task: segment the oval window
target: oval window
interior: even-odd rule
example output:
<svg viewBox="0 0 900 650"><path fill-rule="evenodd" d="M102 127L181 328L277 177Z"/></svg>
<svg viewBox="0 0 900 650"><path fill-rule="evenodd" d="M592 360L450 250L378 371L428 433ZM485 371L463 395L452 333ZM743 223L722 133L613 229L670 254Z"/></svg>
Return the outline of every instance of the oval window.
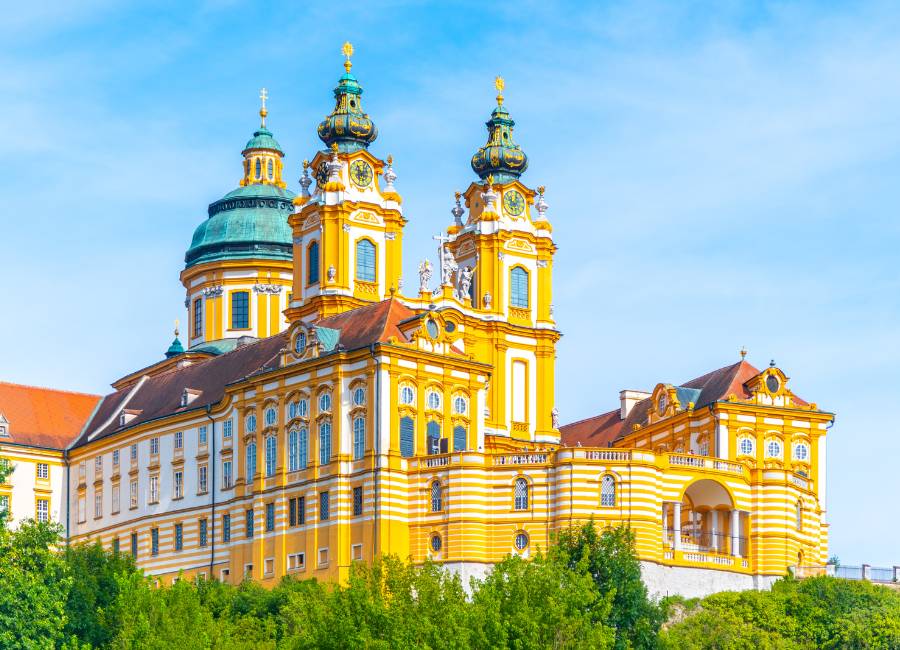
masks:
<svg viewBox="0 0 900 650"><path fill-rule="evenodd" d="M267 165L267 172L269 180L273 179L274 175L273 166L273 161L269 158Z"/></svg>
<svg viewBox="0 0 900 650"><path fill-rule="evenodd" d="M306 349L307 341L306 333L300 330L296 335L294 348L296 355L303 355Z"/></svg>
<svg viewBox="0 0 900 650"><path fill-rule="evenodd" d="M432 319L428 319L426 322L426 330L430 338L435 339L439 336L439 328L436 322Z"/></svg>
<svg viewBox="0 0 900 650"><path fill-rule="evenodd" d="M523 532L516 534L515 541L515 546L519 551L526 549L528 546L529 540L527 534Z"/></svg>
<svg viewBox="0 0 900 650"><path fill-rule="evenodd" d="M431 547L434 552L439 552L442 547L442 541L439 535L436 534L431 537Z"/></svg>
<svg viewBox="0 0 900 650"><path fill-rule="evenodd" d="M766 379L766 386L770 393L777 393L780 387L780 381L777 376L770 374Z"/></svg>

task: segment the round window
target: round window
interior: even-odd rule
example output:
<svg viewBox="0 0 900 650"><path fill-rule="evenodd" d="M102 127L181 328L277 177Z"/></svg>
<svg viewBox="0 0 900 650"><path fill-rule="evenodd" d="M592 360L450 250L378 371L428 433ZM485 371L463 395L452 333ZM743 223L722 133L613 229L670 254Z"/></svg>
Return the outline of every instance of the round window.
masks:
<svg viewBox="0 0 900 650"><path fill-rule="evenodd" d="M426 322L426 330L430 338L435 339L439 336L439 328L436 322L432 319L428 319Z"/></svg>
<svg viewBox="0 0 900 650"><path fill-rule="evenodd" d="M780 387L780 381L778 377L771 374L766 377L766 386L770 393L777 393Z"/></svg>
<svg viewBox="0 0 900 650"><path fill-rule="evenodd" d="M520 551L525 549L528 547L529 539L527 533L521 532L516 535L515 540L515 547Z"/></svg>
<svg viewBox="0 0 900 650"><path fill-rule="evenodd" d="M307 340L306 333L300 330L295 337L294 349L296 354L300 355L304 354L307 344Z"/></svg>
<svg viewBox="0 0 900 650"><path fill-rule="evenodd" d="M455 323L449 321L445 323L445 330L446 332L451 333L455 331L456 327Z"/></svg>
<svg viewBox="0 0 900 650"><path fill-rule="evenodd" d="M436 534L431 537L431 545L432 551L437 552L441 551L442 545L442 541L439 535Z"/></svg>
<svg viewBox="0 0 900 650"><path fill-rule="evenodd" d="M775 441L770 441L767 446L767 455L774 458L781 456L781 446L779 442Z"/></svg>

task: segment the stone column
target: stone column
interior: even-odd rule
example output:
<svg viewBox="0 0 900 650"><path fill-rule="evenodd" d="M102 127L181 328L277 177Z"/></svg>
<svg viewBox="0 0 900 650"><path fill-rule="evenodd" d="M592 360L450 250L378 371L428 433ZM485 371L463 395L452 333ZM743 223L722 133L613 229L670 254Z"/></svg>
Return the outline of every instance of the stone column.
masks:
<svg viewBox="0 0 900 650"><path fill-rule="evenodd" d="M736 509L731 511L731 555L734 557L741 557L740 552L740 511Z"/></svg>
<svg viewBox="0 0 900 650"><path fill-rule="evenodd" d="M710 523L710 528L711 544L710 544L712 551L717 553L719 550L719 542L718 538L719 528L719 512L714 509L709 511Z"/></svg>
<svg viewBox="0 0 900 650"><path fill-rule="evenodd" d="M663 546L667 545L667 524L668 506L668 502L662 502L662 530Z"/></svg>
<svg viewBox="0 0 900 650"><path fill-rule="evenodd" d="M676 501L673 505L673 550L681 550L681 503Z"/></svg>

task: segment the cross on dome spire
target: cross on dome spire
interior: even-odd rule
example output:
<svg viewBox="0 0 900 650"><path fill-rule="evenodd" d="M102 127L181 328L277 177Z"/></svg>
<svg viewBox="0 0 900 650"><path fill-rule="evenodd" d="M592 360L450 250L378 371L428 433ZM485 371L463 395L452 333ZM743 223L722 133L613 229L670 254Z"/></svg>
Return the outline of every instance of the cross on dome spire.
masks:
<svg viewBox="0 0 900 650"><path fill-rule="evenodd" d="M499 107L503 102L503 96L502 92L505 86L505 83L502 77L498 75L495 79L495 87L498 92L496 99Z"/></svg>
<svg viewBox="0 0 900 650"><path fill-rule="evenodd" d="M351 57L353 56L354 49L351 43L348 41L343 44L341 52L342 51L346 59L344 65L346 72L349 73L352 67Z"/></svg>
<svg viewBox="0 0 900 650"><path fill-rule="evenodd" d="M268 97L267 89L264 86L260 91L261 107L259 113L261 120L261 128L265 128L266 125L265 122L267 114L266 101Z"/></svg>

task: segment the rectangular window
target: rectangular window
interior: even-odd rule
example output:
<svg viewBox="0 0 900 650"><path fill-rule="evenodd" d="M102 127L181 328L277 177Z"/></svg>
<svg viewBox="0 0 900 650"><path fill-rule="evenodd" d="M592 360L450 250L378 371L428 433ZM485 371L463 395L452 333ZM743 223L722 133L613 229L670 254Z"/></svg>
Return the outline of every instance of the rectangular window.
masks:
<svg viewBox="0 0 900 650"><path fill-rule="evenodd" d="M309 246L307 250L307 262L308 284L311 285L319 282L319 251L318 242L313 241Z"/></svg>
<svg viewBox="0 0 900 650"><path fill-rule="evenodd" d="M114 467L118 467L119 465L120 458L120 454L119 450L114 450L112 453L112 463Z"/></svg>
<svg viewBox="0 0 900 650"><path fill-rule="evenodd" d="M207 519L200 519L199 522L199 547L207 547L207 529L208 523Z"/></svg>
<svg viewBox="0 0 900 650"><path fill-rule="evenodd" d="M305 515L306 511L305 500L305 496L297 498L297 524L301 525L305 524Z"/></svg>
<svg viewBox="0 0 900 650"><path fill-rule="evenodd" d="M179 551L183 549L183 524L177 523L174 527L174 540L175 550Z"/></svg>
<svg viewBox="0 0 900 650"><path fill-rule="evenodd" d="M228 489L232 487L232 461L226 459L223 463L223 489Z"/></svg>
<svg viewBox="0 0 900 650"><path fill-rule="evenodd" d="M208 473L208 469L207 465L200 465L198 468L198 492L202 494L208 492L208 482L207 477Z"/></svg>
<svg viewBox="0 0 900 650"><path fill-rule="evenodd" d="M457 425L454 429L453 441L454 451L466 451L466 441L467 435L466 428L461 425Z"/></svg>
<svg viewBox="0 0 900 650"><path fill-rule="evenodd" d="M136 532L132 532L130 536L130 548L131 554L133 558L137 558L138 554L138 536Z"/></svg>
<svg viewBox="0 0 900 650"><path fill-rule="evenodd" d="M297 504L296 499L292 498L289 501L289 526L295 526L297 523Z"/></svg>
<svg viewBox="0 0 900 650"><path fill-rule="evenodd" d="M133 462L137 460L138 454L138 448L137 444L132 444L130 447L130 458Z"/></svg>
<svg viewBox="0 0 900 650"><path fill-rule="evenodd" d="M330 511L330 500L328 492L320 492L319 496L320 516L320 521L325 521L329 519Z"/></svg>
<svg viewBox="0 0 900 650"><path fill-rule="evenodd" d="M179 499L183 497L183 471L174 471L174 498Z"/></svg>
<svg viewBox="0 0 900 650"><path fill-rule="evenodd" d="M223 426L223 438L228 439L232 438L233 432L233 424L231 419L224 421Z"/></svg>
<svg viewBox="0 0 900 650"><path fill-rule="evenodd" d="M150 451L151 455L159 455L159 437L154 437L150 439Z"/></svg>
<svg viewBox="0 0 900 650"><path fill-rule="evenodd" d="M265 524L267 533L275 530L275 505L272 501L268 503L266 503L265 510L266 523Z"/></svg>
<svg viewBox="0 0 900 650"><path fill-rule="evenodd" d="M9 507L10 499L9 495L0 495L0 514L4 514L9 512Z"/></svg>
<svg viewBox="0 0 900 650"><path fill-rule="evenodd" d="M202 298L196 298L193 303L193 337L198 337L202 336L203 330L203 307Z"/></svg>
<svg viewBox="0 0 900 650"><path fill-rule="evenodd" d="M86 497L80 496L78 500L77 515L78 513L78 522L83 524L86 520Z"/></svg>
<svg viewBox="0 0 900 650"><path fill-rule="evenodd" d="M328 561L328 548L319 549L319 565L322 566L327 565Z"/></svg>
<svg viewBox="0 0 900 650"><path fill-rule="evenodd" d="M95 475L102 475L103 464L102 463L102 456L98 456L95 460Z"/></svg>
<svg viewBox="0 0 900 650"><path fill-rule="evenodd" d="M137 479L132 479L130 482L130 508L133 509L137 508L138 504L138 483Z"/></svg>
<svg viewBox="0 0 900 650"><path fill-rule="evenodd" d="M207 445L207 426L200 426L198 430L198 445Z"/></svg>
<svg viewBox="0 0 900 650"><path fill-rule="evenodd" d="M232 329L246 329L250 327L249 320L249 292L243 291L238 291L231 294L231 325Z"/></svg>
<svg viewBox="0 0 900 650"><path fill-rule="evenodd" d="M177 450L183 450L183 432L179 431L174 434L174 448Z"/></svg>
<svg viewBox="0 0 900 650"><path fill-rule="evenodd" d="M510 306L517 308L527 309L529 305L529 283L528 272L521 267L514 267L510 273Z"/></svg>
<svg viewBox="0 0 900 650"><path fill-rule="evenodd" d="M412 457L414 453L414 420L408 416L400 417L400 446L401 456L406 457Z"/></svg>
<svg viewBox="0 0 900 650"><path fill-rule="evenodd" d="M363 489L361 486L353 487L353 512L354 516L358 516L362 515L363 507Z"/></svg>
<svg viewBox="0 0 900 650"><path fill-rule="evenodd" d="M320 424L319 429L319 440L320 464L325 465L329 463L331 458L331 423L326 421Z"/></svg>
<svg viewBox="0 0 900 650"><path fill-rule="evenodd" d="M37 499L36 506L36 518L38 522L49 522L49 499Z"/></svg>
<svg viewBox="0 0 900 650"><path fill-rule="evenodd" d="M46 463L37 463L37 478L40 479L45 479L45 480L49 478L49 465Z"/></svg>
<svg viewBox="0 0 900 650"><path fill-rule="evenodd" d="M120 487L118 483L112 485L112 497L111 512L114 514L120 512Z"/></svg>
<svg viewBox="0 0 900 650"><path fill-rule="evenodd" d="M112 552L116 555L118 555L120 551L120 542L118 537L116 537L112 540L112 544L111 546Z"/></svg>
<svg viewBox="0 0 900 650"><path fill-rule="evenodd" d="M370 241L366 239L362 239L357 242L356 247L356 276L358 280L366 282L375 282L376 276L376 254L375 245Z"/></svg>
<svg viewBox="0 0 900 650"><path fill-rule="evenodd" d="M272 575L274 572L274 558L266 558L264 561L264 575Z"/></svg>
<svg viewBox="0 0 900 650"><path fill-rule="evenodd" d="M288 555L288 571L298 570L302 570L305 566L305 553L297 553Z"/></svg>
<svg viewBox="0 0 900 650"><path fill-rule="evenodd" d="M353 419L353 459L358 460L363 458L365 450L365 417L360 416Z"/></svg>
<svg viewBox="0 0 900 650"><path fill-rule="evenodd" d="M96 490L95 494L94 505L94 519L102 517L102 492Z"/></svg>
<svg viewBox="0 0 900 650"><path fill-rule="evenodd" d="M159 552L159 532L158 528L151 528L151 556L157 556Z"/></svg>
<svg viewBox="0 0 900 650"><path fill-rule="evenodd" d="M252 538L254 535L254 513L253 509L247 509L245 512L245 529L247 538Z"/></svg>
<svg viewBox="0 0 900 650"><path fill-rule="evenodd" d="M150 476L149 491L149 498L148 503L153 504L158 503L159 499L159 479L158 475Z"/></svg>
<svg viewBox="0 0 900 650"><path fill-rule="evenodd" d="M351 546L351 559L354 561L362 561L362 544L355 544Z"/></svg>
<svg viewBox="0 0 900 650"><path fill-rule="evenodd" d="M230 514L224 514L222 522L223 530L223 542L226 543L230 542L231 538L231 518Z"/></svg>

